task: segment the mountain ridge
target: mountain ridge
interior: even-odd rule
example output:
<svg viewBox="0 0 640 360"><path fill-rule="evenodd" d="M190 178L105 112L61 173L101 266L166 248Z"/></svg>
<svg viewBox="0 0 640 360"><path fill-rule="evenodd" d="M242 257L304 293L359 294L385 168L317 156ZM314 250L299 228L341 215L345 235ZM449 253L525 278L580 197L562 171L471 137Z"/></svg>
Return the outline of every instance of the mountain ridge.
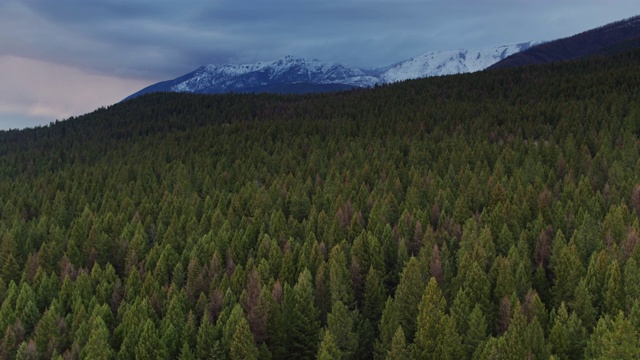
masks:
<svg viewBox="0 0 640 360"><path fill-rule="evenodd" d="M638 15L598 27L570 36L544 43L507 57L489 67L491 69L531 65L571 60L596 55L600 55L618 51L623 51L629 48L636 47L640 39L640 15Z"/></svg>
<svg viewBox="0 0 640 360"><path fill-rule="evenodd" d="M315 59L309 59L288 55L279 59L249 64L204 65L191 72L172 80L163 81L147 87L129 96L126 100L148 93L161 91L203 93L207 94L231 92L265 92L288 93L319 92L371 87L376 85L426 77L479 71L512 54L529 48L538 42L527 42L518 44L501 46L477 50L464 50L464 49L428 52L388 66L371 69L358 68L336 63L330 63Z"/></svg>

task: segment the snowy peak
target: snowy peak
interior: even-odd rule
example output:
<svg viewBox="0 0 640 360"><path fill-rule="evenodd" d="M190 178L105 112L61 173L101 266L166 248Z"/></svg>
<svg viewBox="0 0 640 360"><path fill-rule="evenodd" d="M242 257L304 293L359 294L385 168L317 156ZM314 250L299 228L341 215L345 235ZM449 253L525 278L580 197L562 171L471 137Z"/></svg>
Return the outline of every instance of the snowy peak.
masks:
<svg viewBox="0 0 640 360"><path fill-rule="evenodd" d="M428 52L413 58L379 70L379 76L382 82L393 82L431 76L438 76L480 71L505 58L513 54L527 49L536 43L530 42L515 45L503 46L492 48L476 50L455 50Z"/></svg>
<svg viewBox="0 0 640 360"><path fill-rule="evenodd" d="M238 65L230 64L219 66L210 64L201 67L182 80L173 84L168 91L183 92L215 92L236 91L276 84L291 84L300 83L323 84L342 84L354 86L373 86L379 79L372 77L368 77L359 69L351 68L338 64L329 64L316 59L308 59L289 55L274 61Z"/></svg>
<svg viewBox="0 0 640 360"><path fill-rule="evenodd" d="M205 65L190 73L176 79L154 84L130 96L132 98L146 93L159 91L205 93L246 92L276 92L280 93L321 92L349 89L353 87L370 87L376 85L432 76L448 75L482 70L512 54L529 48L533 43L524 43L515 45L477 50L454 50L429 52L408 60L389 66L373 70L365 70L340 64L329 63L314 59L308 59L289 55L276 60L251 64L230 64L218 66L213 64Z"/></svg>

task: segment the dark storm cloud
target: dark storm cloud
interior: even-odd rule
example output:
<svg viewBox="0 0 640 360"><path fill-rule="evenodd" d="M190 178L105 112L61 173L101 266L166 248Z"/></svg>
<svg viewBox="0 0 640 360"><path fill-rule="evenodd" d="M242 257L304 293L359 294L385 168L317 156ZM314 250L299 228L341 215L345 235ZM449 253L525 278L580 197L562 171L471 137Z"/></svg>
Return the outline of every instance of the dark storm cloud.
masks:
<svg viewBox="0 0 640 360"><path fill-rule="evenodd" d="M180 1L152 0L8 0L0 8L0 55L14 55L55 62L113 76L133 77L155 80L174 77L205 63L249 62L273 59L288 54L312 57L361 66L378 66L388 64L432 50L487 47L533 40L546 40L567 35L640 12L640 5L635 1L574 1L491 1L339 0L314 1L300 0L184 0Z"/></svg>

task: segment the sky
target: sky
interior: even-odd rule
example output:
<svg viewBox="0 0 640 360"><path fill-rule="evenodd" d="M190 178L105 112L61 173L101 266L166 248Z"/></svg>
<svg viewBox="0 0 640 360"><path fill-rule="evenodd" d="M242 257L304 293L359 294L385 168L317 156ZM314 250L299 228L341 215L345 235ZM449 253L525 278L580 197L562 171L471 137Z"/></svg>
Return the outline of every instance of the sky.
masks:
<svg viewBox="0 0 640 360"><path fill-rule="evenodd" d="M477 49L564 37L615 21L640 14L640 1L634 0L196 0L1 0L0 5L0 129L33 127L79 115L113 104L148 85L183 75L205 64L249 63L274 60L286 55L301 56L366 68L389 65L430 51L458 49Z"/></svg>

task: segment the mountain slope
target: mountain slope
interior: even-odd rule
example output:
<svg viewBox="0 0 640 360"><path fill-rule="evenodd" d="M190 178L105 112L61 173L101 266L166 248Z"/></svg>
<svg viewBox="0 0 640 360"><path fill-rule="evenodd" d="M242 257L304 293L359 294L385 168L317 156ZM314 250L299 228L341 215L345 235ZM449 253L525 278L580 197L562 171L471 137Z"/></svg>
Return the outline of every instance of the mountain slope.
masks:
<svg viewBox="0 0 640 360"><path fill-rule="evenodd" d="M154 84L132 95L128 99L152 92L224 93L228 92L251 93L267 92L284 93L304 93L323 92L348 89L355 87L369 87L375 85L425 77L479 71L512 54L529 48L533 43L522 43L522 44L477 50L456 50L429 52L411 59L389 66L372 70L365 70L338 64L329 64L321 61L289 56L273 61L250 64L205 65L192 72L175 79Z"/></svg>
<svg viewBox="0 0 640 360"><path fill-rule="evenodd" d="M536 44L538 42L528 42L515 45L502 46L494 48L475 50L457 50L429 52L416 57L396 64L381 70L378 76L382 82L386 83L431 76L437 76L480 71L501 60L511 55L527 49Z"/></svg>
<svg viewBox="0 0 640 360"><path fill-rule="evenodd" d="M634 47L634 39L640 39L640 15L631 18L609 24L574 35L569 37L548 42L510 56L494 64L489 68L500 68L539 64L571 60L598 54L610 54L613 50L624 51Z"/></svg>
<svg viewBox="0 0 640 360"><path fill-rule="evenodd" d="M147 93L161 91L203 93L248 92L274 92L283 93L320 92L344 89L354 87L365 87L375 85L379 80L359 69L337 64L328 64L316 59L312 60L290 56L287 56L276 61L237 65L230 64L219 66L209 64L201 67L190 73L173 80L158 83L150 86L134 94L130 98ZM308 89L304 92L305 84Z"/></svg>

